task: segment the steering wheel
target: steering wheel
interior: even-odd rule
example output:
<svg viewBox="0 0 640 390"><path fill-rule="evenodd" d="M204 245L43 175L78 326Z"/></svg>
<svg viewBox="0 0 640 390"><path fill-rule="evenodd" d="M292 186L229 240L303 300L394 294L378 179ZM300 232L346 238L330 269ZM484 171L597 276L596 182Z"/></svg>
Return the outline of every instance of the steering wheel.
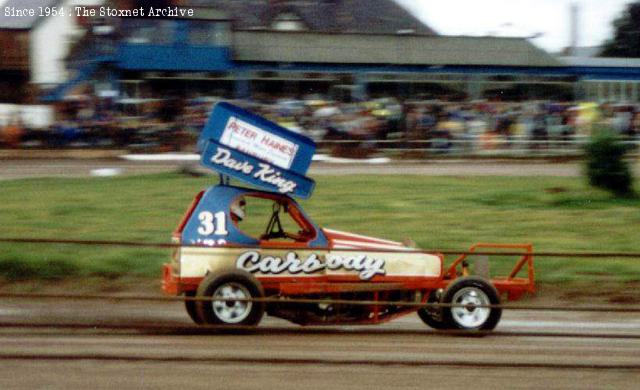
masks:
<svg viewBox="0 0 640 390"><path fill-rule="evenodd" d="M259 238L262 240L266 240L282 238L286 238L291 239L298 242L303 242L308 240L304 238L310 234L301 229L297 234L284 231L282 224L280 220L279 213L281 205L280 203L274 203L272 216L268 224L265 233ZM287 206L285 203L285 213L288 212Z"/></svg>

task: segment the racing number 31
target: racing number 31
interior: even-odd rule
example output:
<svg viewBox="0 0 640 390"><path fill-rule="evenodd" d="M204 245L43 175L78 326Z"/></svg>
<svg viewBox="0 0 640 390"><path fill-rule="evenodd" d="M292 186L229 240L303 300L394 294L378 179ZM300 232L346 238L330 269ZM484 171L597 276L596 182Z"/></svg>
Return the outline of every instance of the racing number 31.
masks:
<svg viewBox="0 0 640 390"><path fill-rule="evenodd" d="M225 212L221 211L214 214L209 211L201 211L198 216L199 220L201 223L197 230L200 235L209 235L213 234L218 235L227 235Z"/></svg>

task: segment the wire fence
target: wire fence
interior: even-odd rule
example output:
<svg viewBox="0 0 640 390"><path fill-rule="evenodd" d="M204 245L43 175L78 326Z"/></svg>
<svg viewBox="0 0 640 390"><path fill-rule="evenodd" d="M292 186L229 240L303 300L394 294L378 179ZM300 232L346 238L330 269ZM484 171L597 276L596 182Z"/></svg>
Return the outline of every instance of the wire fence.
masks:
<svg viewBox="0 0 640 390"><path fill-rule="evenodd" d="M439 336L484 337L488 336L497 337L529 337L552 338L606 339L627 340L640 340L640 334L630 333L562 331L535 331L527 330L515 331L501 330L485 331L481 330L470 332L466 330L444 329L433 332L426 330L373 328L367 324L366 329L358 328L341 329L336 327L318 326L305 326L301 328L288 328L273 326L266 326L216 325L206 324L195 326L191 325L154 323L109 323L102 321L94 322L0 322L0 328L23 328L44 329L106 331L129 331L138 335L140 331L165 334L187 335L228 334L274 335L327 334L354 334L381 335L400 334L404 335ZM639 369L640 364L636 364Z"/></svg>
<svg viewBox="0 0 640 390"><path fill-rule="evenodd" d="M379 253L412 253L454 255L501 256L531 256L538 257L591 258L597 259L608 258L640 258L640 252L621 252L613 251L609 252L565 251L543 251L535 252L506 250L492 251L476 251L449 249L417 249L409 248L400 250L392 249L377 248L373 251ZM142 242L119 240L93 240L71 239L31 238L0 237L0 243L35 244L53 244L72 245L105 246L141 247L154 248L183 248L187 247L210 248L265 249L257 245L241 245L228 244L213 247L201 244L166 243ZM300 250L300 247L285 245L270 245L268 249L281 250ZM309 248L310 249L321 251L336 250L336 248L323 246ZM342 252L360 252L364 249L352 248L338 248Z"/></svg>
<svg viewBox="0 0 640 390"><path fill-rule="evenodd" d="M640 305L620 307L601 305L575 306L531 305L501 304L466 304L444 303L428 303L401 301L367 300L330 299L322 298L315 299L301 298L287 298L285 302L289 304L320 304L366 306L392 306L414 308L465 308L472 309L479 308L502 309L518 311L553 311L576 312L598 312L621 313L640 313ZM87 300L99 300L116 302L129 301L156 302L184 302L188 301L199 302L244 302L269 303L283 303L282 298L227 298L176 296L130 295L124 295L54 294L24 293L0 293L0 298L23 299Z"/></svg>

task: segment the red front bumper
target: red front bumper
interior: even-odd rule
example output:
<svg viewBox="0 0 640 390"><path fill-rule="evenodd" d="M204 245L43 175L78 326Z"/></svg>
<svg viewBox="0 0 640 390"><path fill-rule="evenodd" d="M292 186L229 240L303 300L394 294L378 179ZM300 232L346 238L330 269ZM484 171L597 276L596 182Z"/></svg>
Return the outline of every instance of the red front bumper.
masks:
<svg viewBox="0 0 640 390"><path fill-rule="evenodd" d="M178 295L181 293L179 276L178 278L173 274L171 264L164 264L162 268L163 276L162 285L162 289L166 294L173 295Z"/></svg>
<svg viewBox="0 0 640 390"><path fill-rule="evenodd" d="M200 282L201 282L203 278L182 278L178 275L174 274L172 269L171 264L164 264L162 269L163 273L162 285L162 289L166 294L171 295L179 295L185 292L192 291L196 291Z"/></svg>

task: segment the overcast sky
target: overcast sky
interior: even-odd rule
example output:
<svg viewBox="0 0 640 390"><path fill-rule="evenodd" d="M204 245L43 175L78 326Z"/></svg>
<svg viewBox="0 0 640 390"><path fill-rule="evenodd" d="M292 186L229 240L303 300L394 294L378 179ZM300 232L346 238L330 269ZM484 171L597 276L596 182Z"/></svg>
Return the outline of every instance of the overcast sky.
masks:
<svg viewBox="0 0 640 390"><path fill-rule="evenodd" d="M569 45L570 37L570 4L577 4L579 8L578 46L594 46L599 45L612 35L612 22L632 0L395 0L439 33L445 35L487 35L510 36L530 36L541 32L541 37L531 40L534 44L549 51L557 51Z"/></svg>

